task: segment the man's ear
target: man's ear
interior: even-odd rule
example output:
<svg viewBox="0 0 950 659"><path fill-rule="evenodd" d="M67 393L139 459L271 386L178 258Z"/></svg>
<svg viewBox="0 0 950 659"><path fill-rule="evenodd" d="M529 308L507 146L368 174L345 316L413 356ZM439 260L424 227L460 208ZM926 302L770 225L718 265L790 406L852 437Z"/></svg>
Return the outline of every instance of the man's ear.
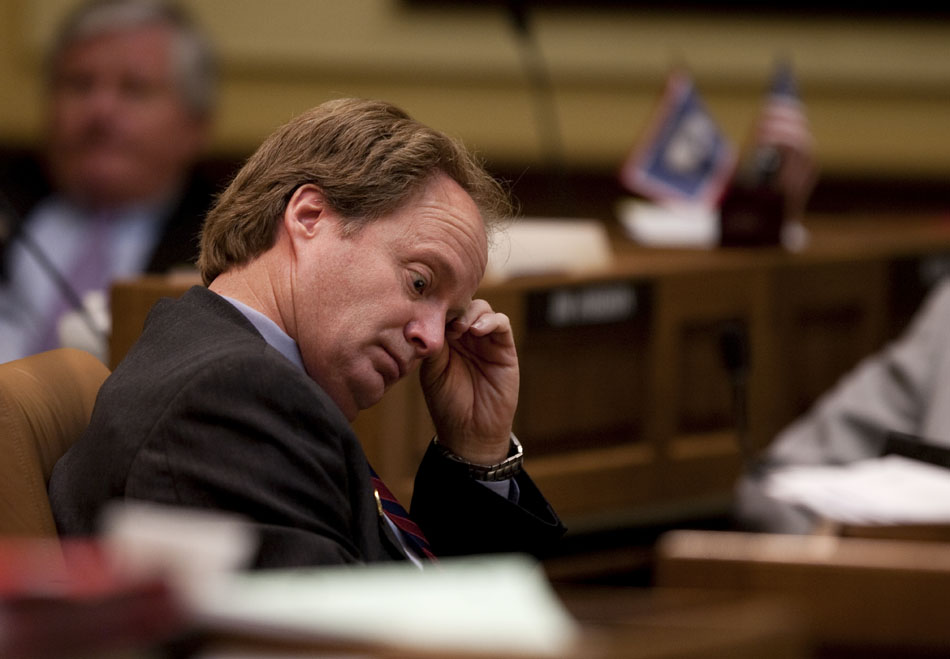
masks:
<svg viewBox="0 0 950 659"><path fill-rule="evenodd" d="M314 234L320 221L326 218L329 209L326 204L322 193L318 187L309 183L300 186L294 192L287 204L284 214L284 224L286 229L291 236L310 236Z"/></svg>

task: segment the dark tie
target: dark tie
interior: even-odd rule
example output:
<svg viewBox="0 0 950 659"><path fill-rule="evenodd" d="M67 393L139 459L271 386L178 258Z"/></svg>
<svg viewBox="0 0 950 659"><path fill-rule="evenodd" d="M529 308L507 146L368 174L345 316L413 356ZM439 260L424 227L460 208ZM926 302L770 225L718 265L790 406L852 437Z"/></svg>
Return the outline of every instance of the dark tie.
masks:
<svg viewBox="0 0 950 659"><path fill-rule="evenodd" d="M419 526L411 520L407 512L370 465L371 478L380 512L386 515L401 532L406 543L421 557L425 557L431 560L437 560L430 547L428 542Z"/></svg>

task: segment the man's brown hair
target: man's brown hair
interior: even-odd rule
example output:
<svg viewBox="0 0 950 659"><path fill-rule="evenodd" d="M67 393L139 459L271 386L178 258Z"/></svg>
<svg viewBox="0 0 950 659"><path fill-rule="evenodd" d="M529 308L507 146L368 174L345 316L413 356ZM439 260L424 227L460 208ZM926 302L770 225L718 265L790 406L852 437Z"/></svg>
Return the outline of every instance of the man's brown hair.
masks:
<svg viewBox="0 0 950 659"><path fill-rule="evenodd" d="M362 225L398 210L440 172L455 180L475 201L487 226L511 214L512 208L506 191L461 143L410 118L404 111L386 102L357 99L337 99L322 104L293 119L268 137L240 170L205 219L198 263L205 285L230 268L246 263L273 246L287 202L298 187L311 182L320 189L328 205L348 222L347 230L357 231Z"/></svg>

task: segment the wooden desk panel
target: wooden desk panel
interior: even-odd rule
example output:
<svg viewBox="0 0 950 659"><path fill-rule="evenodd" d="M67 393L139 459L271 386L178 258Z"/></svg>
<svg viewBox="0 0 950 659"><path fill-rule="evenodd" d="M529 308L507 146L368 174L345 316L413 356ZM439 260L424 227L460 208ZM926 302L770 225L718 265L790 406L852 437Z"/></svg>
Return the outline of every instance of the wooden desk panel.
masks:
<svg viewBox="0 0 950 659"><path fill-rule="evenodd" d="M657 546L656 585L663 589L696 589L748 595L779 596L789 605L804 625L805 634L820 656L871 657L944 657L950 649L950 630L945 621L950 602L950 545L941 542L814 536L779 535L701 531L674 531L662 536Z"/></svg>
<svg viewBox="0 0 950 659"><path fill-rule="evenodd" d="M879 347L906 323L927 284L918 273L921 263L950 263L950 220L937 217L917 218L815 218L809 225L813 240L806 250L795 254L776 249L660 250L642 248L620 238L614 242L615 261L609 268L585 274L524 277L505 282L485 282L479 294L511 317L522 364L521 400L514 428L526 446L531 474L573 528L618 524L654 509L675 517L676 511L727 505L742 463L741 443L760 448L861 358ZM354 426L375 466L400 498L409 499L415 467L433 431L416 378L397 384L380 404L361 413ZM113 367L139 334L146 312L160 295L177 296L198 280L145 277L113 286ZM723 364L720 343L723 333L737 328L747 336L749 361L744 411L733 404L733 380ZM636 305L625 315L600 322L570 314L588 303L623 301L623 290L636 291ZM560 305L556 322L544 315L546 306Z"/></svg>
<svg viewBox="0 0 950 659"><path fill-rule="evenodd" d="M888 299L891 294L887 260L879 260L784 266L774 271L771 289L778 303L772 303L772 322L776 335L789 338L776 351L775 411L776 420L783 422L802 414L817 397L830 388L842 374L854 367L860 359L879 349L889 336L889 319ZM772 426L767 431L771 434L780 429Z"/></svg>
<svg viewBox="0 0 950 659"><path fill-rule="evenodd" d="M593 445L609 446L643 441L650 400L649 376L650 354L646 332L621 326L601 328L584 328L555 332L530 332L522 342L519 353L521 376L518 422L514 431L520 436L537 438L533 452L542 455L580 449Z"/></svg>
<svg viewBox="0 0 950 659"><path fill-rule="evenodd" d="M691 500L729 492L741 466L741 445L756 429L757 419L743 412L741 423L733 402L733 383L722 358L720 344L724 331L735 326L748 337L749 369L745 385L748 410L758 411L766 402L767 382L759 368L766 364L764 346L757 338L765 336L764 316L768 301L764 270L715 271L664 275L658 282L656 301L657 316L654 323L656 350L652 382L655 388L650 437L658 452L657 466L662 473L656 498L661 501Z"/></svg>

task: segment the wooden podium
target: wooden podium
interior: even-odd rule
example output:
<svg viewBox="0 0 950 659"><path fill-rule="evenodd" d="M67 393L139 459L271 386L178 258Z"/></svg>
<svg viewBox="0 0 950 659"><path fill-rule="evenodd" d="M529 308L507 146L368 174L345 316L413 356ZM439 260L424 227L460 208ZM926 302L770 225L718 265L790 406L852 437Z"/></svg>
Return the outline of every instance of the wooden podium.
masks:
<svg viewBox="0 0 950 659"><path fill-rule="evenodd" d="M521 393L515 431L525 444L527 468L574 532L644 521L668 521L727 510L743 458L740 447L760 448L852 366L902 329L932 282L950 263L950 217L810 217L811 244L801 252L790 253L777 248L692 250L642 249L619 235L613 236L614 261L608 268L579 275L532 276L484 285L479 294L512 318L521 362ZM416 377L397 384L377 406L360 414L354 425L374 465L402 499L409 500L415 468L433 432ZM112 293L114 366L140 333L147 311L158 297L179 295L198 279L143 278L116 283ZM748 358L730 372L722 355L728 341Z"/></svg>

